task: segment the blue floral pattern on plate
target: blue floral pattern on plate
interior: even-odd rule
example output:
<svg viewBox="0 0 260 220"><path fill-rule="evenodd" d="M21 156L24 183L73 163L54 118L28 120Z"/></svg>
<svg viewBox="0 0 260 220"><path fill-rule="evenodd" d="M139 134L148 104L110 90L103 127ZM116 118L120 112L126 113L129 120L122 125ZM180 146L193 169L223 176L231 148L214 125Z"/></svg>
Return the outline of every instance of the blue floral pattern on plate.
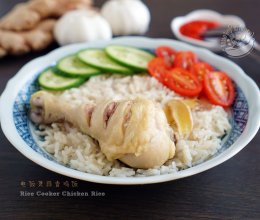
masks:
<svg viewBox="0 0 260 220"><path fill-rule="evenodd" d="M47 152L38 145L36 141L31 132L30 125L30 123L28 115L30 104L30 98L32 94L39 90L39 85L36 79L37 75L35 78L28 82L26 84L23 88L19 93L15 100L13 108L13 113L14 123L19 134L29 147L44 157L50 160L55 161L53 157Z"/></svg>
<svg viewBox="0 0 260 220"><path fill-rule="evenodd" d="M36 77L27 83L19 93L15 100L13 108L13 112L14 122L17 130L22 139L26 142L26 144L39 154L48 159L56 162L52 155L51 155L39 146L36 139L31 132L30 126L30 122L28 119L28 114L30 103L30 98L33 93L39 90L39 86L37 81ZM215 156L226 150L228 148L237 140L244 130L247 123L248 117L248 104L246 99L242 91L239 87L236 87L236 91L237 93L236 98L230 113L231 116L230 121L232 126L232 130L223 138L222 142L222 146L218 153L213 156Z"/></svg>

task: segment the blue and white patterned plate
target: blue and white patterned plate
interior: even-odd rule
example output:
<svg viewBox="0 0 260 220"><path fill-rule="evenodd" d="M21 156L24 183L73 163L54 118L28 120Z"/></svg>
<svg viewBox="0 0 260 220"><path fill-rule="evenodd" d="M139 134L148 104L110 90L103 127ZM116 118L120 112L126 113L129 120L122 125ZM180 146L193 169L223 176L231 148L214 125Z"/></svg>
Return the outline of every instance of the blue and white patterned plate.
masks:
<svg viewBox="0 0 260 220"><path fill-rule="evenodd" d="M117 38L111 41L104 41L92 43L72 45L60 48L43 57L34 60L23 67L14 78L10 80L0 100L1 110L1 126L6 136L13 145L22 153L27 157L42 166L55 172L75 178L94 182L114 184L143 184L168 181L185 177L207 170L221 163L230 158L240 151L253 137L259 128L260 122L260 103L259 90L255 83L235 64L228 60L212 53L207 50L194 47L177 41L161 39L154 39L134 37L126 37L122 38ZM215 156L207 161L188 169L172 174L166 174L158 176L144 177L107 177L84 173L64 166L56 162L53 157L38 146L31 132L31 125L28 119L29 102L31 94L39 89L36 79L39 72L52 64L57 60L65 56L76 52L83 48L92 47L104 47L109 44L122 44L150 49L153 49L160 45L168 45L180 50L191 50L198 54L199 58L208 62L217 68L228 73L236 83L236 90L237 94L234 105L231 110L230 118L232 126L232 130L222 141L222 148Z"/></svg>

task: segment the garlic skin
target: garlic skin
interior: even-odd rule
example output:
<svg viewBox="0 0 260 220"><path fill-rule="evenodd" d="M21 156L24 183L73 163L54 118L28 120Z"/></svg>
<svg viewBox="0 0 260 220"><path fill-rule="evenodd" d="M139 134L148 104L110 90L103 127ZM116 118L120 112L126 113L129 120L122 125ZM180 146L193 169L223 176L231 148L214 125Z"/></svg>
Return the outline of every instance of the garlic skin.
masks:
<svg viewBox="0 0 260 220"><path fill-rule="evenodd" d="M148 7L144 3L139 0L109 0L102 6L101 13L104 18L108 21L112 29L113 35L123 35L140 34L144 34L148 29L151 17Z"/></svg>
<svg viewBox="0 0 260 220"><path fill-rule="evenodd" d="M94 41L95 40L107 40L112 38L112 32L110 26L106 20L97 12L93 10L76 10L67 13L60 18L57 22L54 28L54 35L57 42L61 45L65 45L74 43Z"/></svg>

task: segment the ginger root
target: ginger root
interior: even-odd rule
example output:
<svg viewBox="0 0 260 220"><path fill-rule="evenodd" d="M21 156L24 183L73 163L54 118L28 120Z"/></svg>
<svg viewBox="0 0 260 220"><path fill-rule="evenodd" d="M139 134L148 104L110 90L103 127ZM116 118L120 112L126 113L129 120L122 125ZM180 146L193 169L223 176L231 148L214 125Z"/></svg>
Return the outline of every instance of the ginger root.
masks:
<svg viewBox="0 0 260 220"><path fill-rule="evenodd" d="M7 53L5 49L0 46L0 58L6 55Z"/></svg>
<svg viewBox="0 0 260 220"><path fill-rule="evenodd" d="M36 24L40 22L41 18L37 12L31 10L27 5L27 3L20 3L15 6L13 10L7 14L7 15L0 19L0 29L11 30L15 31L28 30L33 28L37 25Z"/></svg>
<svg viewBox="0 0 260 220"><path fill-rule="evenodd" d="M12 55L20 55L31 51L35 51L40 50L45 48L54 41L53 33L53 29L57 18L61 16L65 13L71 10L91 7L92 3L92 0L30 0L29 2L23 3L18 4L6 15L0 19L0 58L9 54Z"/></svg>
<svg viewBox="0 0 260 220"><path fill-rule="evenodd" d="M35 51L43 49L48 46L52 41L53 43L53 36L52 32L54 25L56 21L55 19L48 19L41 22L33 29L28 31L18 32L9 31L3 30L0 29L0 57L5 55L7 54L16 55L20 55L31 51Z"/></svg>
<svg viewBox="0 0 260 220"><path fill-rule="evenodd" d="M42 20L48 18L57 18L59 17L68 11L83 8L87 8L91 6L92 2L91 0L32 0L27 3L23 3L19 4L5 16L0 19L0 29L8 30L17 31L29 30L33 28Z"/></svg>

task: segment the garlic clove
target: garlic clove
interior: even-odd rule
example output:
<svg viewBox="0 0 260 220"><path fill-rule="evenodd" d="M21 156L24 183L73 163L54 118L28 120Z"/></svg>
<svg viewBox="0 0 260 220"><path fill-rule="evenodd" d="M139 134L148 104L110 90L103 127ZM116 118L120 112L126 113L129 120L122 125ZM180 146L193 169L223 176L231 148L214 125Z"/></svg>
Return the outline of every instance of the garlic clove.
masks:
<svg viewBox="0 0 260 220"><path fill-rule="evenodd" d="M198 99L194 98L195 99L186 99L182 100L184 103L192 109L196 108L199 104L199 103Z"/></svg>
<svg viewBox="0 0 260 220"><path fill-rule="evenodd" d="M164 111L168 122L173 129L176 129L181 137L186 138L189 136L193 128L193 120L190 108L184 101L180 100L172 100L165 104L165 106Z"/></svg>

